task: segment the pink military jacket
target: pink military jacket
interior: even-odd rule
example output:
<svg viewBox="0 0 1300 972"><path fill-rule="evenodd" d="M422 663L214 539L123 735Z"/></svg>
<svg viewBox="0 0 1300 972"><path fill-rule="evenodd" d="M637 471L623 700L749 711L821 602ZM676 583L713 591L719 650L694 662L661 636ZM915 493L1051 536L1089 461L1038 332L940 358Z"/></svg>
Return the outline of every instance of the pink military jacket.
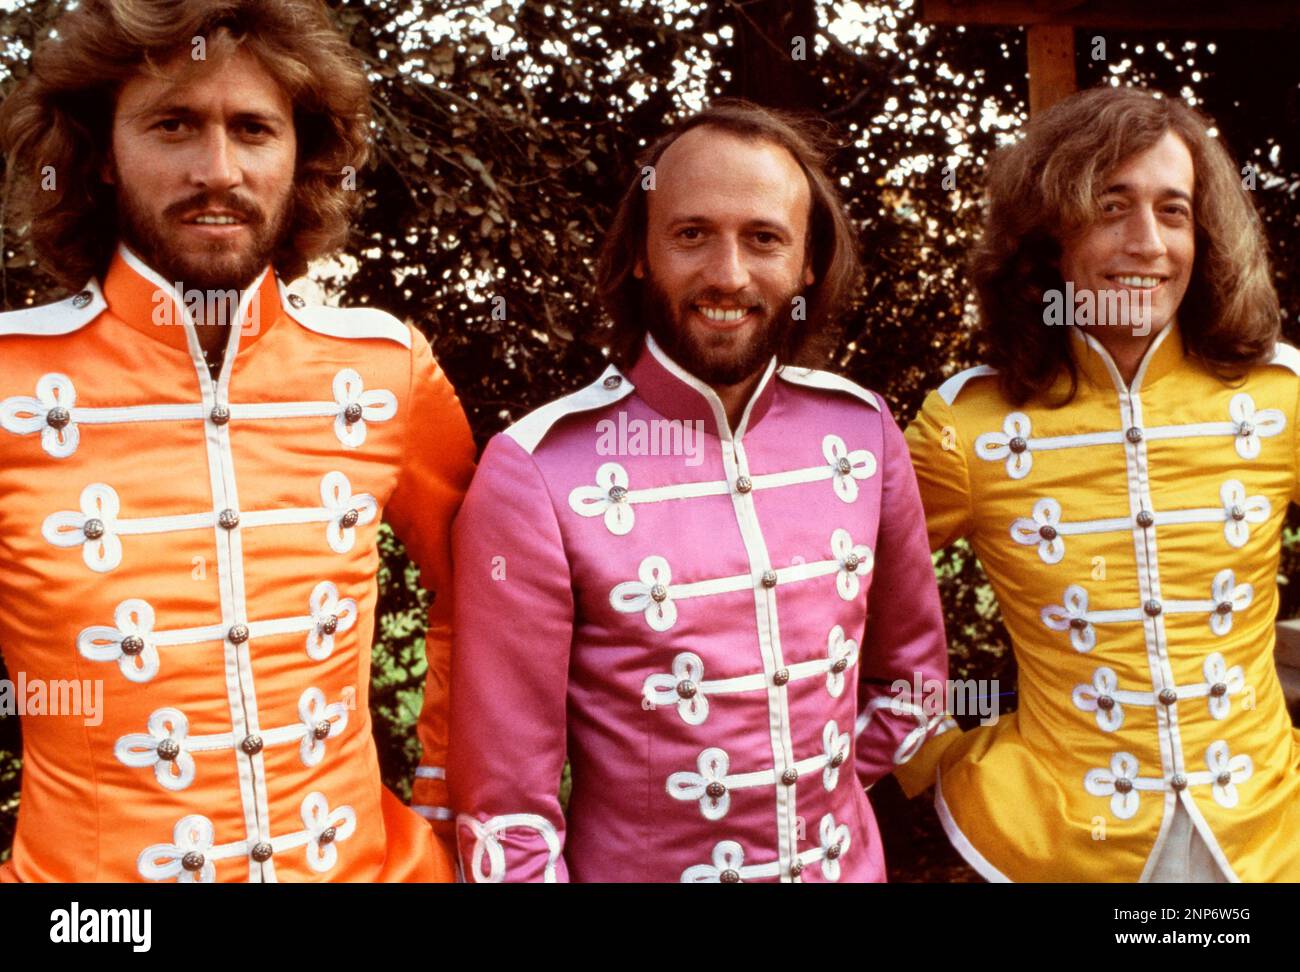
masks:
<svg viewBox="0 0 1300 972"><path fill-rule="evenodd" d="M464 875L473 881L882 881L885 873L878 832L865 789L945 726L912 704L890 706L895 680L946 679L946 641L917 488L902 435L875 395L834 374L769 366L733 433L717 396L650 340L626 377L612 367L591 386L543 407L490 442L454 530L456 592L448 775ZM566 752L573 786L565 814L558 798Z"/></svg>

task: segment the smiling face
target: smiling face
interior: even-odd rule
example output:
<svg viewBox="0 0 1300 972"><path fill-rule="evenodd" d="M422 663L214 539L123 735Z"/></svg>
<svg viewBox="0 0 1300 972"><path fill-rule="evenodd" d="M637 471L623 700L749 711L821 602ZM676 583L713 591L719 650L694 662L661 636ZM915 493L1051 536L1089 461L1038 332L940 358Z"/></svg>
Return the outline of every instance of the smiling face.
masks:
<svg viewBox="0 0 1300 972"><path fill-rule="evenodd" d="M814 280L806 249L812 191L796 159L777 143L743 138L705 125L687 131L664 151L655 168L655 189L649 193L644 255L633 272L647 284L646 320L649 331L675 361L698 378L714 386L737 386L763 368L795 324L790 315L794 298Z"/></svg>
<svg viewBox="0 0 1300 972"><path fill-rule="evenodd" d="M164 65L161 79L142 74L124 84L118 96L112 128L112 152L105 178L117 188L118 229L121 239L168 282L199 290L243 288L257 278L280 243L288 218L297 149L292 105L280 87L252 55L239 50L219 65L205 64L196 68L185 53Z"/></svg>
<svg viewBox="0 0 1300 972"><path fill-rule="evenodd" d="M1194 163L1186 144L1172 132L1167 132L1151 148L1128 157L1109 176L1099 198L1100 214L1094 221L1063 238L1060 265L1063 280L1073 283L1076 294L1089 290L1097 294L1098 323L1112 325L1096 337L1144 336L1157 333L1174 320L1190 281L1194 257ZM1121 310L1117 320L1106 320L1105 292L1116 292L1120 299L1114 303ZM1142 321L1136 313L1123 314L1123 309L1149 308L1149 321Z"/></svg>

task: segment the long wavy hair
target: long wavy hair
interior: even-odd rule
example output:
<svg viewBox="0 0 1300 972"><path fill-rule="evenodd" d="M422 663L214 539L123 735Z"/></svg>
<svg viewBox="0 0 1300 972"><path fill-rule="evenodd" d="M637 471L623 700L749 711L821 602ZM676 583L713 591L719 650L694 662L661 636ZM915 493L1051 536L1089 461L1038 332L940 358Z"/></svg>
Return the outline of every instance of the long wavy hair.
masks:
<svg viewBox="0 0 1300 972"><path fill-rule="evenodd" d="M811 190L811 210L807 245L816 282L805 291L806 319L790 330L784 346L776 350L779 363L813 367L824 366L840 335L838 316L848 303L860 271L855 234L832 181L825 170L830 139L812 123L794 115L736 99L719 99L706 109L680 121L653 143L637 162L635 172L621 198L599 254L596 283L603 307L613 324L608 334L612 359L623 366L631 363L640 347L649 324L642 318L644 283L633 275L634 267L643 256L646 239L648 202L642 183L643 167L656 165L668 147L689 130L706 126L750 140L774 143L788 151L800 166Z"/></svg>
<svg viewBox="0 0 1300 972"><path fill-rule="evenodd" d="M289 280L304 273L310 261L342 247L359 194L348 185L346 166L358 171L368 158L369 86L360 59L337 30L322 0L84 0L55 23L56 32L36 47L29 72L0 105L0 148L6 155L5 201L20 232L24 227L41 266L70 290L105 272L117 242L115 188L101 179L110 144L116 96L124 82L142 73L160 74L161 66L179 54L190 54L196 38L204 38L206 62L219 64L237 49L247 50L282 87L293 105L298 148L289 220L283 242L271 258L278 272ZM53 168L54 189L41 186L48 166Z"/></svg>
<svg viewBox="0 0 1300 972"><path fill-rule="evenodd" d="M1070 378L1068 393L1055 405L1071 401L1077 388L1077 371L1069 349L1069 328L1044 325L1044 293L1065 287L1059 267L1062 235L1099 217L1098 198L1110 173L1125 159L1150 148L1171 131L1187 145L1194 164L1195 255L1189 285L1177 315L1186 350L1225 380L1238 380L1249 366L1268 360L1280 333L1279 301L1272 281L1263 226L1236 166L1220 139L1207 133L1214 123L1179 99L1134 88L1099 87L1066 98L1027 124L1022 140L1000 151L990 163L983 234L972 255L971 272L978 298L984 356L998 369L1003 393L1016 405L1048 391L1064 370Z"/></svg>

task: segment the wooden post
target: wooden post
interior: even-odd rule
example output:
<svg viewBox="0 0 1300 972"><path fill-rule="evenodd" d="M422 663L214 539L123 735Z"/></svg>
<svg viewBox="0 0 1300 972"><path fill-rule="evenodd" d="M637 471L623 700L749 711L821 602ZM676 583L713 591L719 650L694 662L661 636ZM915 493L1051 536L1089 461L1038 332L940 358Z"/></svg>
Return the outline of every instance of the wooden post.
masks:
<svg viewBox="0 0 1300 972"><path fill-rule="evenodd" d="M1073 26L1066 25L1044 24L1030 24L1027 29L1030 115L1034 116L1077 90Z"/></svg>

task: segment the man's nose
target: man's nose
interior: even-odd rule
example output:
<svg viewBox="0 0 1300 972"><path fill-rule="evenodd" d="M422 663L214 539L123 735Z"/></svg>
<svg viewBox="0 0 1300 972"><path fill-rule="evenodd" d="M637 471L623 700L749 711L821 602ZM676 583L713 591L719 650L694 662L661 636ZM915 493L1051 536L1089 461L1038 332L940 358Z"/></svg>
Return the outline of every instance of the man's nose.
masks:
<svg viewBox="0 0 1300 972"><path fill-rule="evenodd" d="M727 293L738 291L749 285L749 273L744 258L741 241L737 239L722 237L714 248L706 270L706 282L711 288Z"/></svg>
<svg viewBox="0 0 1300 972"><path fill-rule="evenodd" d="M233 152L229 134L223 126L206 126L196 146L196 156L192 166L191 181L194 185L210 189L227 189L239 184L241 180L240 171Z"/></svg>
<svg viewBox="0 0 1300 972"><path fill-rule="evenodd" d="M1126 226L1125 250L1127 254L1146 260L1152 260L1163 256L1167 249L1158 218L1153 208L1142 206L1136 207Z"/></svg>

